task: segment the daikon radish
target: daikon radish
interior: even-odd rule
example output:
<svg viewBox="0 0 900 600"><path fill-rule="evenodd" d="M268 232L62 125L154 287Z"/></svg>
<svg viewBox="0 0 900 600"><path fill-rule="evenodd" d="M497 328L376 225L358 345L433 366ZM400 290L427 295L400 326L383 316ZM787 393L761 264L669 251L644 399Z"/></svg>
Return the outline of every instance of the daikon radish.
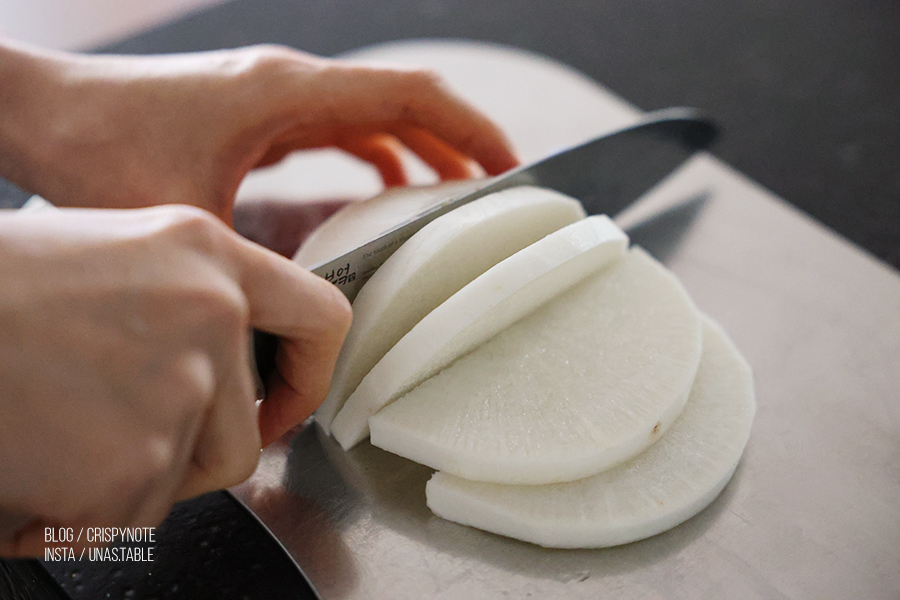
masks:
<svg viewBox="0 0 900 600"><path fill-rule="evenodd" d="M494 193L458 208L428 224L400 247L363 286L353 304L353 322L343 345L334 371L328 396L316 412L316 419L327 433L334 416L362 379L384 354L423 317L458 290L495 264L550 233L586 216L578 201L551 190L522 186Z"/></svg>
<svg viewBox="0 0 900 600"><path fill-rule="evenodd" d="M450 520L539 545L564 548L613 546L647 538L674 527L700 512L714 500L731 478L747 443L755 409L755 402L750 368L720 327L706 321L704 328L702 360L686 406L674 425L658 442L632 460L600 474L573 482L538 486L514 486L468 481L443 473L436 473L426 486L427 503L435 514Z"/></svg>
<svg viewBox="0 0 900 600"><path fill-rule="evenodd" d="M330 217L308 236L294 255L292 260L305 267L311 267L323 261L345 253L361 245L415 215L442 202L476 189L484 181L474 180L448 182L431 186L392 188L373 198L348 204Z"/></svg>
<svg viewBox="0 0 900 600"><path fill-rule="evenodd" d="M592 475L633 457L655 442L679 415L688 395L701 355L701 318L691 299L673 274L642 250L634 247L618 262L556 298L380 411L369 420L372 444L411 460L468 479L510 484L541 484L569 481Z"/></svg>
<svg viewBox="0 0 900 600"><path fill-rule="evenodd" d="M608 218L601 215L580 220L549 235L502 261L464 287L427 315L375 365L348 399L332 423L332 433L346 450L364 439L368 432L368 419L380 409L460 356L493 336L553 297L561 293L590 274L619 259L627 246L627 236Z"/></svg>

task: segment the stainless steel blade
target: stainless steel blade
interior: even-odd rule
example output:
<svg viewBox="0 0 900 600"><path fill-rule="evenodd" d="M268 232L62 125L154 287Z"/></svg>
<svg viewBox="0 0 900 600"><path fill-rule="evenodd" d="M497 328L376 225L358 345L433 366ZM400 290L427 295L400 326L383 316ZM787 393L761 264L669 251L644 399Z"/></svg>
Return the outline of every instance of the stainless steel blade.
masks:
<svg viewBox="0 0 900 600"><path fill-rule="evenodd" d="M716 135L717 129L713 122L700 116L694 109L674 108L650 113L638 123L496 177L484 180L484 185L472 192L449 197L346 254L329 259L311 267L310 271L336 284L350 301L354 300L360 288L400 245L434 219L462 205L494 192L520 185L533 185L551 188L580 200L589 214L606 214L613 216L637 199L695 152L708 146Z"/></svg>
<svg viewBox="0 0 900 600"><path fill-rule="evenodd" d="M612 217L636 200L697 151L708 147L717 134L717 126L692 108L671 108L649 113L637 123L493 178L484 179L484 184L469 193L452 195L366 243L346 253L312 266L311 271L336 285L352 302L362 286L383 263L409 238L434 219L462 205L494 192L520 185L533 185L551 188L580 200L588 214L606 214ZM273 370L277 341L272 335L254 331L254 348L255 362L261 381Z"/></svg>

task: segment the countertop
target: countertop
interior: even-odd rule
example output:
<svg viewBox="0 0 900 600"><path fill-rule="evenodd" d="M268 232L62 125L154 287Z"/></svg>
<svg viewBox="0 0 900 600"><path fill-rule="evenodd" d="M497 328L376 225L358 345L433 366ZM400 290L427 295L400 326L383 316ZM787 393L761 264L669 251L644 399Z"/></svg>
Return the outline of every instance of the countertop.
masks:
<svg viewBox="0 0 900 600"><path fill-rule="evenodd" d="M285 43L318 54L331 55L390 40L433 37L493 41L541 53L576 68L645 111L675 105L699 106L721 122L726 133L715 155L880 258L900 268L900 92L900 80L895 72L900 62L900 5L890 2L862 3L845 0L791 3L743 0L658 3L647 0L599 2L573 0L545 3L507 0L485 3L474 0L394 0L376 3L362 1L234 0L98 49L105 51L147 53L201 50L257 43Z"/></svg>
<svg viewBox="0 0 900 600"><path fill-rule="evenodd" d="M702 108L722 124L725 134L713 154L884 262L900 269L900 88L895 70L900 61L900 7L892 4L862 5L848 1L790 4L771 2L698 2L661 5L649 2L576 2L538 3L409 0L388 3L264 1L239 0L218 6L101 49L142 53L197 50L271 41L329 55L385 41L412 38L458 38L497 42L540 53L577 68L643 110L685 104ZM135 568L103 573L90 565L77 569L47 565L73 598L114 597L190 597L302 598L303 582L241 507L219 493L178 506L160 531L167 558L153 568L153 582ZM8 206L21 201L25 195L15 190L0 190ZM242 556L236 544L256 558L236 577ZM167 582L166 573L174 567L192 576Z"/></svg>

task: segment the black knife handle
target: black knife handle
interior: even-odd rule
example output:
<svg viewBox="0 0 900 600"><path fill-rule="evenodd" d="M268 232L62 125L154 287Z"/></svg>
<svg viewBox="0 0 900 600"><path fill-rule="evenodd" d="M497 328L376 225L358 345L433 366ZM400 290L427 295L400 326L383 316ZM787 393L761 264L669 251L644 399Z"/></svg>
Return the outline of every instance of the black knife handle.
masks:
<svg viewBox="0 0 900 600"><path fill-rule="evenodd" d="M252 344L251 351L252 366L256 382L256 390L257 398L264 398L266 394L266 384L268 379L276 368L276 357L278 346L278 338L273 334L253 329L251 339Z"/></svg>

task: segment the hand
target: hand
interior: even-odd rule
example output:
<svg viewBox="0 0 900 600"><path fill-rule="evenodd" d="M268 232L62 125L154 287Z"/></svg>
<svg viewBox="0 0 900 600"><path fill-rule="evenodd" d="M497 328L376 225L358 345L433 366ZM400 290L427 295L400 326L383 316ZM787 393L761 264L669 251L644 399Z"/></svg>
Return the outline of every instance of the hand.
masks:
<svg viewBox="0 0 900 600"><path fill-rule="evenodd" d="M445 180L474 175L476 162L489 174L497 174L517 164L507 140L493 123L447 90L435 74L422 70L370 66L322 58L278 46L258 46L235 50L149 57L95 56L42 52L14 47L5 78L22 86L7 86L6 139L17 141L0 168L9 179L61 206L136 207L167 203L187 203L207 209L230 223L234 195L242 179L252 169L276 162L294 150L335 146L376 166L388 187L407 182L399 157L402 143L416 153Z"/></svg>
<svg viewBox="0 0 900 600"><path fill-rule="evenodd" d="M174 501L239 483L254 471L261 448L310 415L325 396L336 356L349 324L350 307L337 288L279 256L241 238L207 212L181 205L129 211L72 209L25 214L0 213L0 361L0 529L10 515L29 519L14 539L0 540L0 555L33 555L42 551L44 526L150 526L162 521ZM249 328L268 330L282 337L278 380L270 383L270 395L257 407L249 365Z"/></svg>

